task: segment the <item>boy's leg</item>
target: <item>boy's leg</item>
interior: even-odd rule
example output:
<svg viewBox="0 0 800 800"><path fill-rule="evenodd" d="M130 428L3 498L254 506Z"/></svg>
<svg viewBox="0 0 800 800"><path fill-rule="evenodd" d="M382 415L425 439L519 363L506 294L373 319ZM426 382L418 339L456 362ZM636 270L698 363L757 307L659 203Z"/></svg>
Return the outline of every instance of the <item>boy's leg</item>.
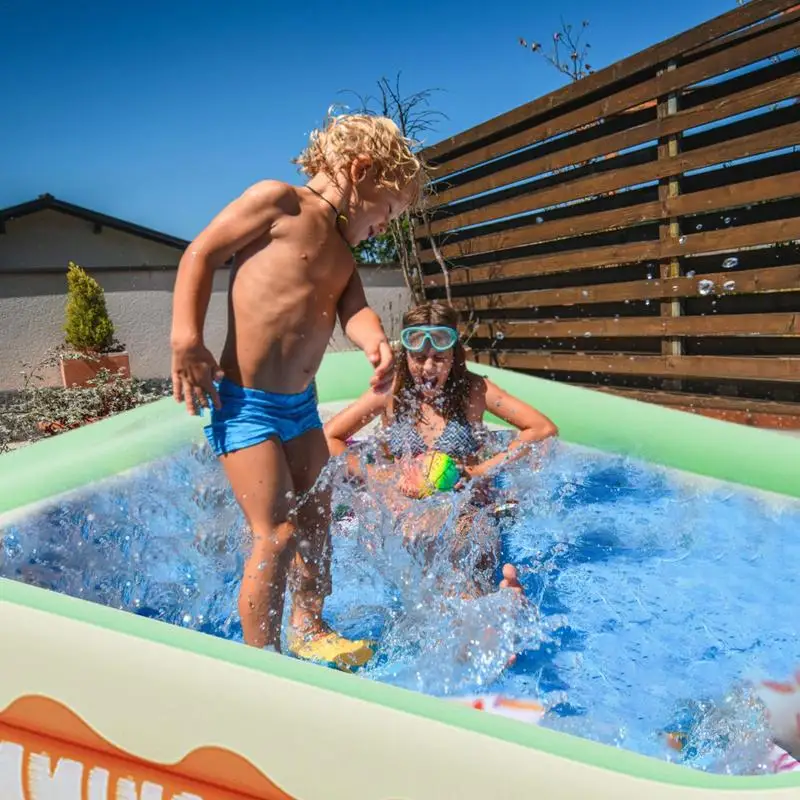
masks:
<svg viewBox="0 0 800 800"><path fill-rule="evenodd" d="M331 490L329 486L314 488L316 481L329 459L328 446L321 429L313 429L284 444L289 470L296 493L297 544L293 578L293 600L291 624L297 631L313 635L324 631L321 617L324 600L331 592L330 577L330 515Z"/></svg>
<svg viewBox="0 0 800 800"><path fill-rule="evenodd" d="M239 598L239 609L245 644L261 648L270 644L280 651L280 632L287 575L295 550L295 527L291 519L290 493L292 489L291 477L282 447L276 438L271 438L259 444L224 455L220 459L237 500L251 529L253 540L252 550L246 562L242 579Z"/></svg>
<svg viewBox="0 0 800 800"><path fill-rule="evenodd" d="M294 565L291 625L298 635L293 652L300 657L330 662L343 669L364 665L374 653L365 641L345 639L330 631L321 619L324 600L331 592L330 573L331 549L330 538L331 506L331 490L329 486L314 486L329 457L328 446L321 429L311 429L300 436L283 443L298 502L296 513L298 547Z"/></svg>

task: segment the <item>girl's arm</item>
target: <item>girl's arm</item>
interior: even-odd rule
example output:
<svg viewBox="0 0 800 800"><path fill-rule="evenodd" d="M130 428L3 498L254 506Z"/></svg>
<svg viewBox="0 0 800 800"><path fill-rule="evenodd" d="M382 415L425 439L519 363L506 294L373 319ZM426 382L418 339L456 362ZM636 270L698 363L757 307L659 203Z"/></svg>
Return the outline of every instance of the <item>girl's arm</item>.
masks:
<svg viewBox="0 0 800 800"><path fill-rule="evenodd" d="M522 456L525 451L520 449L529 443L542 441L558 435L558 428L549 418L528 404L504 391L489 380L484 378L485 408L499 418L519 429L519 434L506 451L495 456L475 466L465 468L471 478L481 475L502 463ZM515 457L514 451L519 451Z"/></svg>
<svg viewBox="0 0 800 800"><path fill-rule="evenodd" d="M348 439L361 430L387 408L391 397L391 393L378 393L371 388L357 400L326 422L323 429L332 456L339 455L346 450Z"/></svg>

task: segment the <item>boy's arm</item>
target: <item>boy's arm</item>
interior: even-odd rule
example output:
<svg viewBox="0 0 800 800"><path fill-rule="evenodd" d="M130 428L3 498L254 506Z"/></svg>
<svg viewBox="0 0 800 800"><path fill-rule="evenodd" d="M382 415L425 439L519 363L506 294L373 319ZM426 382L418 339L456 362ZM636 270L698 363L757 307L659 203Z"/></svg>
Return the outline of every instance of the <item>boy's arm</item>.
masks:
<svg viewBox="0 0 800 800"><path fill-rule="evenodd" d="M378 392L386 391L390 384L394 367L394 356L378 315L368 306L362 282L355 266L352 275L337 304L338 315L345 334L356 346L363 350L375 368L375 373L369 384Z"/></svg>
<svg viewBox="0 0 800 800"><path fill-rule="evenodd" d="M250 187L239 197L226 206L191 243L184 253L179 263L174 291L172 335L173 343L202 342L204 322L213 282L213 272L224 264L238 251L258 236L269 230L281 212L281 205L291 190L287 185L274 181L264 181Z"/></svg>
<svg viewBox="0 0 800 800"><path fill-rule="evenodd" d="M282 207L292 190L287 185L274 181L263 181L249 188L220 212L186 249L179 263L174 290L172 326L171 330L173 395L178 402L185 401L190 413L197 413L197 405L208 406L206 398L209 394L218 408L219 402L213 381L219 374L219 369L213 356L204 345L203 334L205 318L212 290L214 271L223 265L238 251L254 239L268 231L283 211Z"/></svg>

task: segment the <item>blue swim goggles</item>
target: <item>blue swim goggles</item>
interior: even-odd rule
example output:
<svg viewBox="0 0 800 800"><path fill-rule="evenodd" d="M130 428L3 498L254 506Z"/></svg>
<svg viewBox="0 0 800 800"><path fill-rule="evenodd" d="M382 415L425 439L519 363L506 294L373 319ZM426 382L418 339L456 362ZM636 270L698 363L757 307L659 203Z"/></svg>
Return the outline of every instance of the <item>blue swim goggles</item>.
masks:
<svg viewBox="0 0 800 800"><path fill-rule="evenodd" d="M402 329L400 336L401 342L406 351L419 352L423 350L428 341L431 347L437 351L441 352L451 349L458 340L458 333L454 328L446 326L416 325Z"/></svg>

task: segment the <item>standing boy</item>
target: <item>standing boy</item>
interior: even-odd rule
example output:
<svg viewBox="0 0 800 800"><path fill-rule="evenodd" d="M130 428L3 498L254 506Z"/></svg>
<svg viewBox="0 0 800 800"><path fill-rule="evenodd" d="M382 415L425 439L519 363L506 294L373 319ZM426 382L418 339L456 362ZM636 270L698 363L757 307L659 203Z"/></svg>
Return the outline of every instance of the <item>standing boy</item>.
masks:
<svg viewBox="0 0 800 800"><path fill-rule="evenodd" d="M313 487L329 456L316 403L314 379L338 317L348 338L364 352L376 370L370 383L380 392L390 388L394 357L378 317L369 307L351 252L353 245L385 231L389 223L421 198L425 181L425 167L391 120L366 114L331 117L323 129L312 133L308 147L296 161L311 180L302 188L269 179L256 184L222 210L189 246L180 262L175 286L171 340L174 395L192 413L211 406L207 438L221 462L252 532L253 544L242 579L238 605L246 644L279 650L283 600L291 563L295 561L297 579L293 594L289 650L298 657L324 661L345 669L365 663L373 654L366 642L346 640L325 626L321 616L324 597L330 593L329 491ZM203 343L203 328L215 271L231 258L235 257L230 280L228 334L219 365Z"/></svg>

